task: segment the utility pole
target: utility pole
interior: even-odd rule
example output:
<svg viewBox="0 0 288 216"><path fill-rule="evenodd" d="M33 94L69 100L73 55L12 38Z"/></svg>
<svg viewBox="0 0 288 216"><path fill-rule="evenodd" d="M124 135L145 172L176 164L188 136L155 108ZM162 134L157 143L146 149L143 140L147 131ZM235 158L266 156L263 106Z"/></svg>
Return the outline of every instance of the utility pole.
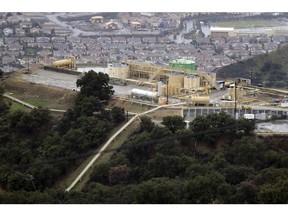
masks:
<svg viewBox="0 0 288 216"><path fill-rule="evenodd" d="M167 95L166 94L167 97L166 104L168 104L168 84L169 82L167 78L167 89L166 87L167 93L166 91Z"/></svg>
<svg viewBox="0 0 288 216"><path fill-rule="evenodd" d="M30 72L29 65L29 55L27 55L28 59L28 74Z"/></svg>
<svg viewBox="0 0 288 216"><path fill-rule="evenodd" d="M235 101L234 108L234 118L236 119L237 105L237 86L236 85L237 83L235 79L234 88L234 103Z"/></svg>
<svg viewBox="0 0 288 216"><path fill-rule="evenodd" d="M251 67L250 72L250 76L251 84L252 86L253 73L253 69Z"/></svg>

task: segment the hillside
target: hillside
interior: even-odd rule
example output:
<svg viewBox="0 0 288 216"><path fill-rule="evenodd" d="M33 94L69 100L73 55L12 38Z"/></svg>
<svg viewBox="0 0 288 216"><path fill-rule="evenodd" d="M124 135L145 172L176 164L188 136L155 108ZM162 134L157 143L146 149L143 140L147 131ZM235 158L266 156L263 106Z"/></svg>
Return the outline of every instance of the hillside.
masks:
<svg viewBox="0 0 288 216"><path fill-rule="evenodd" d="M265 87L283 88L287 88L288 84L288 46L285 46L277 51L253 57L253 58L226 66L221 68L216 71L218 76L222 78L229 78L242 77L250 79L252 73L252 84L261 84Z"/></svg>

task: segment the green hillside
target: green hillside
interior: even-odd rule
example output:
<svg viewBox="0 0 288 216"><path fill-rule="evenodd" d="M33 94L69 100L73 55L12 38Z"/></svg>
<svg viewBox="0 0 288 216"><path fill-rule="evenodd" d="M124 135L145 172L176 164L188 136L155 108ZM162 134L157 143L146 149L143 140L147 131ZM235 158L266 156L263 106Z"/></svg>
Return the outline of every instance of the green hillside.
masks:
<svg viewBox="0 0 288 216"><path fill-rule="evenodd" d="M225 78L233 78L237 77L250 78L252 74L252 84L263 84L264 87L287 88L288 86L288 46L285 46L277 51L253 57L253 58L226 66L221 68L217 70L218 77Z"/></svg>

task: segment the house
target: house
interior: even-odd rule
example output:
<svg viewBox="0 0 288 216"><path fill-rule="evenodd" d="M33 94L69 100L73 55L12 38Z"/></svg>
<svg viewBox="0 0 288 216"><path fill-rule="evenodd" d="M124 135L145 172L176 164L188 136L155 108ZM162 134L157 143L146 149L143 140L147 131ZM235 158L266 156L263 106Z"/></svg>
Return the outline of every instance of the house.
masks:
<svg viewBox="0 0 288 216"><path fill-rule="evenodd" d="M127 43L130 44L141 44L142 43L140 38L136 37L138 38L130 37L132 38L127 38Z"/></svg>
<svg viewBox="0 0 288 216"><path fill-rule="evenodd" d="M53 53L49 50L42 50L37 52L37 56L42 57L40 58L45 58L51 55Z"/></svg>
<svg viewBox="0 0 288 216"><path fill-rule="evenodd" d="M22 22L21 24L20 22L20 27L23 28L32 28L32 23L30 22Z"/></svg>
<svg viewBox="0 0 288 216"><path fill-rule="evenodd" d="M65 43L65 38L61 37L52 37L51 41L52 39L52 43Z"/></svg>
<svg viewBox="0 0 288 216"><path fill-rule="evenodd" d="M141 23L136 21L132 21L131 23L130 21L130 25L131 29L137 29L141 28Z"/></svg>
<svg viewBox="0 0 288 216"><path fill-rule="evenodd" d="M210 43L210 38L198 38L197 40L197 44L201 46L202 45L209 45Z"/></svg>
<svg viewBox="0 0 288 216"><path fill-rule="evenodd" d="M21 43L34 43L35 41L34 37L23 37L20 39Z"/></svg>
<svg viewBox="0 0 288 216"><path fill-rule="evenodd" d="M91 45L92 44L97 42L93 39L89 38L85 38L80 41L87 46Z"/></svg>
<svg viewBox="0 0 288 216"><path fill-rule="evenodd" d="M133 50L132 45L128 44L117 44L117 48L121 51L122 50L132 50L132 48Z"/></svg>
<svg viewBox="0 0 288 216"><path fill-rule="evenodd" d="M53 45L50 43L38 43L38 47L44 49L52 49Z"/></svg>
<svg viewBox="0 0 288 216"><path fill-rule="evenodd" d="M16 58L14 57L8 56L4 56L3 55L2 60L3 65L6 65L16 62Z"/></svg>
<svg viewBox="0 0 288 216"><path fill-rule="evenodd" d="M29 30L31 34L39 34L41 30L39 29L41 28L34 27Z"/></svg>
<svg viewBox="0 0 288 216"><path fill-rule="evenodd" d="M86 46L82 43L72 43L73 50L74 49L82 50L86 51ZM90 48L93 44L87 47L89 48L90 50Z"/></svg>
<svg viewBox="0 0 288 216"><path fill-rule="evenodd" d="M144 42L142 43L156 43L156 37L143 37L142 41Z"/></svg>
<svg viewBox="0 0 288 216"><path fill-rule="evenodd" d="M286 43L287 41L287 40L286 36L275 36L272 38L273 42L282 43Z"/></svg>
<svg viewBox="0 0 288 216"><path fill-rule="evenodd" d="M19 51L23 50L23 46L18 43L11 43L13 44L8 44L7 46L7 50L10 51Z"/></svg>
<svg viewBox="0 0 288 216"><path fill-rule="evenodd" d="M50 42L50 38L46 37L38 37L37 39L36 37L36 42L39 43L49 43Z"/></svg>
<svg viewBox="0 0 288 216"><path fill-rule="evenodd" d="M81 56L86 54L86 52L82 50L74 49L72 50L70 50L69 53L75 57L80 58Z"/></svg>
<svg viewBox="0 0 288 216"><path fill-rule="evenodd" d="M69 45L65 43L52 43L53 45L53 49L60 50L69 50Z"/></svg>
<svg viewBox="0 0 288 216"><path fill-rule="evenodd" d="M126 44L126 38L122 37L114 37L113 39L113 43L118 44Z"/></svg>
<svg viewBox="0 0 288 216"><path fill-rule="evenodd" d="M6 38L5 39L5 43L7 44L18 43L18 39L15 37L8 37Z"/></svg>
<svg viewBox="0 0 288 216"><path fill-rule="evenodd" d="M101 44L102 43L111 43L112 39L111 41L111 38L107 37L99 37L101 38L97 38L96 42L97 40L97 43Z"/></svg>
<svg viewBox="0 0 288 216"><path fill-rule="evenodd" d="M110 22L112 21L105 23L103 28L107 30L114 30L118 29L118 24L114 22Z"/></svg>
<svg viewBox="0 0 288 216"><path fill-rule="evenodd" d="M90 22L93 23L103 23L104 19L103 16L94 16L90 18Z"/></svg>
<svg viewBox="0 0 288 216"><path fill-rule="evenodd" d="M13 29L9 28L5 28L3 31L4 35L7 36L13 35Z"/></svg>
<svg viewBox="0 0 288 216"><path fill-rule="evenodd" d="M57 28L59 29L54 29L54 35L63 37L68 36L72 33L71 32L69 29L63 28Z"/></svg>
<svg viewBox="0 0 288 216"><path fill-rule="evenodd" d="M158 39L159 43L164 44L168 44L172 42L168 37L159 37Z"/></svg>
<svg viewBox="0 0 288 216"><path fill-rule="evenodd" d="M13 15L15 16L11 16L7 18L7 22L11 24L16 24L20 22L20 19L18 15Z"/></svg>
<svg viewBox="0 0 288 216"><path fill-rule="evenodd" d="M65 51L54 51L53 53L53 57L58 58L64 58L69 55L68 54L66 51Z"/></svg>
<svg viewBox="0 0 288 216"><path fill-rule="evenodd" d="M27 45L27 47L32 48L38 47L38 43L32 42L28 42Z"/></svg>
<svg viewBox="0 0 288 216"><path fill-rule="evenodd" d="M68 37L67 40L68 41L72 43L80 43L81 42L81 38L80 37L70 36L72 37Z"/></svg>
<svg viewBox="0 0 288 216"><path fill-rule="evenodd" d="M15 34L18 36L25 36L25 30L21 28L16 28L15 30Z"/></svg>

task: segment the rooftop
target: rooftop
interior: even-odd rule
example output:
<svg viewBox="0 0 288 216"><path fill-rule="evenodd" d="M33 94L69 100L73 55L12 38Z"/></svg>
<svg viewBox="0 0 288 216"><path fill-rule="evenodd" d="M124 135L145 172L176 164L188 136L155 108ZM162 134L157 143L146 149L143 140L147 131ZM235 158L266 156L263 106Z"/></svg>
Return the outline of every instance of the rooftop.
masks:
<svg viewBox="0 0 288 216"><path fill-rule="evenodd" d="M234 28L230 28L224 27L226 28L222 27L210 27L210 31L225 32L230 31L234 31Z"/></svg>

